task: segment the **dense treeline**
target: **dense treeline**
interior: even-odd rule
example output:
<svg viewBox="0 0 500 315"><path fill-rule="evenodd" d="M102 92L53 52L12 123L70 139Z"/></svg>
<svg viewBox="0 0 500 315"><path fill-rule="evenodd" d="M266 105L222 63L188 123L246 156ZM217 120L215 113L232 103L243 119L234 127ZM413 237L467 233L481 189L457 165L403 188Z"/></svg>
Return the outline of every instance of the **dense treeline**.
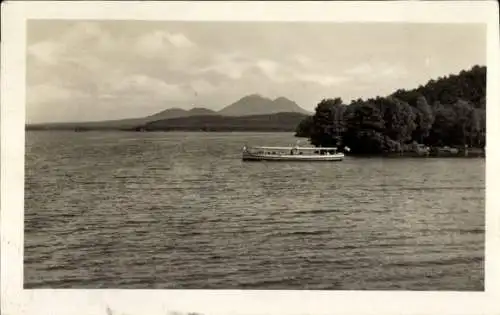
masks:
<svg viewBox="0 0 500 315"><path fill-rule="evenodd" d="M353 154L374 154L398 152L411 150L418 144L433 146L469 147L484 148L486 133L486 67L475 66L467 71L430 81L425 85L412 90L399 90L389 96L372 98L365 100L359 99L345 105L340 98L324 99L316 107L315 114L301 121L296 130L296 136L309 138L312 145L327 146L349 147Z"/></svg>

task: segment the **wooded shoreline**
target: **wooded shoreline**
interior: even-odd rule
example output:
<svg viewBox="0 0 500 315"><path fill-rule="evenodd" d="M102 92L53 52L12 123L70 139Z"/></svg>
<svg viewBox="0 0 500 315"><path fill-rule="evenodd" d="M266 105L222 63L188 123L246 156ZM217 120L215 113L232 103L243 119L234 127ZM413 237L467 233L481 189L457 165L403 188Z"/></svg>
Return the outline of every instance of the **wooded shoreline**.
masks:
<svg viewBox="0 0 500 315"><path fill-rule="evenodd" d="M311 145L329 147L335 146L341 148L348 147L352 155L417 156L481 156L485 156L486 136L486 67L475 66L468 70L463 70L458 74L431 80L425 85L412 90L398 90L389 96L355 100L348 104L344 104L341 98L323 99L316 107L314 115L305 118L297 127L296 136L308 138Z"/></svg>

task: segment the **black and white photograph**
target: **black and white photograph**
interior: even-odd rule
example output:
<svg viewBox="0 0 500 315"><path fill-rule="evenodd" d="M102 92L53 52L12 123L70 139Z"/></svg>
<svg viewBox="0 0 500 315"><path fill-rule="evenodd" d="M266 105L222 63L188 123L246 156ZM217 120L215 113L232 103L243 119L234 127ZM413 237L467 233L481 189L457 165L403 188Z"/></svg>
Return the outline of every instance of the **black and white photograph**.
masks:
<svg viewBox="0 0 500 315"><path fill-rule="evenodd" d="M25 21L24 64L24 105L22 128L22 207L22 290L55 289L182 290L219 290L318 291L486 292L486 157L495 145L487 135L487 113L491 114L490 90L499 87L488 82L491 69L488 51L488 22L400 21L251 20L104 18L30 18ZM4 168L4 137L12 137L2 125L2 164Z"/></svg>

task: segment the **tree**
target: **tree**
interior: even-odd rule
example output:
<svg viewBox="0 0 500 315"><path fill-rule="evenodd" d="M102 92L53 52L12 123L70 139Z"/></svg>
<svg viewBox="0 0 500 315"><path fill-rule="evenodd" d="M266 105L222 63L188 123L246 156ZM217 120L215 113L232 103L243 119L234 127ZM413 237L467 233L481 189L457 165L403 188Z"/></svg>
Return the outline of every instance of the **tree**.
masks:
<svg viewBox="0 0 500 315"><path fill-rule="evenodd" d="M478 117L479 125L479 129L477 134L476 137L475 143L477 147L484 148L486 143L486 110L484 109L476 109L476 116Z"/></svg>
<svg viewBox="0 0 500 315"><path fill-rule="evenodd" d="M486 107L486 98L484 95L483 98L482 96L480 100L479 107L480 109L484 109L485 111Z"/></svg>
<svg viewBox="0 0 500 315"><path fill-rule="evenodd" d="M340 98L333 99L323 99L316 107L314 116L312 118L312 127L310 130L310 141L314 146L334 147L340 145L345 126L343 117L345 109L345 106Z"/></svg>
<svg viewBox="0 0 500 315"><path fill-rule="evenodd" d="M482 115L483 114L481 109L473 108L470 114L470 118L467 124L466 128L468 132L468 137L467 142L468 146L472 146L479 145L479 143L478 139L480 138L482 127L481 125Z"/></svg>
<svg viewBox="0 0 500 315"><path fill-rule="evenodd" d="M415 116L410 106L406 103L394 97L387 97L378 99L383 114L384 124L384 133L388 138L400 143L401 144L411 140L412 133L416 127L414 120L415 120Z"/></svg>
<svg viewBox="0 0 500 315"><path fill-rule="evenodd" d="M384 136L383 132L384 128L384 121L380 109L372 102L364 102L359 100L350 104L345 114L346 120L346 130L343 139L345 145L349 147L354 154L374 154L383 152L384 140Z"/></svg>
<svg viewBox="0 0 500 315"><path fill-rule="evenodd" d="M313 116L307 116L300 122L296 129L295 134L296 137L301 137L308 138L311 136L313 124Z"/></svg>
<svg viewBox="0 0 500 315"><path fill-rule="evenodd" d="M436 101L434 108L435 118L428 140L428 144L440 146L445 145L452 145L457 143L454 140L453 131L456 125L457 116L454 110L449 106L445 106Z"/></svg>
<svg viewBox="0 0 500 315"><path fill-rule="evenodd" d="M476 66L469 70L463 71L456 75L444 76L412 90L399 89L388 97L378 97L366 100L358 99L345 106L340 98L322 100L317 106L314 116L303 120L297 128L297 135L309 133L309 138L312 144L318 146L349 146L353 154L373 154L409 150L416 142L439 146L469 145L484 148L486 135L486 67Z"/></svg>
<svg viewBox="0 0 500 315"><path fill-rule="evenodd" d="M477 65L468 70L462 71L457 75L452 75L441 77L435 80L429 80L426 84L415 89L409 90L398 89L393 95L398 98L409 103L411 106L415 106L417 97L421 95L425 97L430 105L438 101L443 104L454 104L459 98L470 102L475 107L480 107L481 97L486 96L486 67Z"/></svg>
<svg viewBox="0 0 500 315"><path fill-rule="evenodd" d="M475 117L472 105L468 102L460 99L452 105L452 110L455 112L456 116L455 124L454 128L456 133L457 138L455 143L458 144L459 138L462 145L470 144L470 140L471 136L479 127L478 117Z"/></svg>
<svg viewBox="0 0 500 315"><path fill-rule="evenodd" d="M434 122L434 115L431 107L424 96L420 95L416 101L415 107L413 107L416 127L412 138L420 143L424 143L424 139L428 136Z"/></svg>

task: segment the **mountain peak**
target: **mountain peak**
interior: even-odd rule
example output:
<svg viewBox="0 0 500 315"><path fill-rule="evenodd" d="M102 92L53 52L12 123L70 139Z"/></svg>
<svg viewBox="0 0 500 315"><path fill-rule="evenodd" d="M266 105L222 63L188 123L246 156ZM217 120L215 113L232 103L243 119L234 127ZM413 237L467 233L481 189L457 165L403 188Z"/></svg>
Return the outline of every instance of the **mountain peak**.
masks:
<svg viewBox="0 0 500 315"><path fill-rule="evenodd" d="M240 101L243 100L248 99L252 99L256 100L259 99L257 100L268 99L259 94L255 93L254 94L250 94L245 96L240 99Z"/></svg>
<svg viewBox="0 0 500 315"><path fill-rule="evenodd" d="M279 97L274 100L264 97L262 95L254 93L246 96L219 111L219 114L226 116L237 116L258 115L273 114L283 112L287 112L308 113L294 102L284 97Z"/></svg>
<svg viewBox="0 0 500 315"><path fill-rule="evenodd" d="M159 112L149 116L150 117L162 117L160 118L166 117L178 115L182 115L183 114L187 111L181 108L173 107L175 108L169 108L165 110Z"/></svg>
<svg viewBox="0 0 500 315"><path fill-rule="evenodd" d="M279 97L275 99L274 98L274 102L276 102L287 101L292 102L292 101L285 97L281 96Z"/></svg>

